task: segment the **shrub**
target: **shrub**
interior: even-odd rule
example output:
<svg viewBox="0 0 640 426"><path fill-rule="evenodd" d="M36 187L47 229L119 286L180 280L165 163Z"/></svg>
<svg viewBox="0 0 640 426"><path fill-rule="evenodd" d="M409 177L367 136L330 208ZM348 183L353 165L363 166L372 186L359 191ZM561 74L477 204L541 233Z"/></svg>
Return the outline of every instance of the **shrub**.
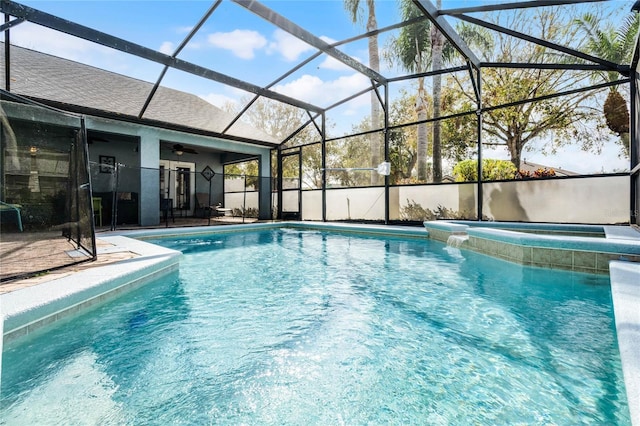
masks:
<svg viewBox="0 0 640 426"><path fill-rule="evenodd" d="M483 181L504 180L514 179L518 171L511 161L506 160L488 159L483 159L483 166L482 175ZM477 160L467 159L456 164L453 169L453 173L457 182L466 182L477 181Z"/></svg>
<svg viewBox="0 0 640 426"><path fill-rule="evenodd" d="M467 159L469 160L464 160L456 164L453 169L453 173L455 177L456 182L468 182L477 180L477 160Z"/></svg>
<svg viewBox="0 0 640 426"><path fill-rule="evenodd" d="M556 176L555 170L546 168L539 168L532 172L523 170L519 171L519 177L523 179L528 179L546 177L552 177Z"/></svg>

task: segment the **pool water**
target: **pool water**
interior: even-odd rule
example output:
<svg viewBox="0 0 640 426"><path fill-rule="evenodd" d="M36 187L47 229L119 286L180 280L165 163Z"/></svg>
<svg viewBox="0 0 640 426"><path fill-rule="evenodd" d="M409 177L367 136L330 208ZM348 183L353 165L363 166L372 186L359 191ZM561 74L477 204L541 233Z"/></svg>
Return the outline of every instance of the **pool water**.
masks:
<svg viewBox="0 0 640 426"><path fill-rule="evenodd" d="M608 277L519 266L475 253L461 252L437 242L283 229L152 241L184 252L179 271L41 333L5 347L0 402L0 424L160 424L319 424L326 425L399 424L459 425L476 424L630 424L616 339Z"/></svg>

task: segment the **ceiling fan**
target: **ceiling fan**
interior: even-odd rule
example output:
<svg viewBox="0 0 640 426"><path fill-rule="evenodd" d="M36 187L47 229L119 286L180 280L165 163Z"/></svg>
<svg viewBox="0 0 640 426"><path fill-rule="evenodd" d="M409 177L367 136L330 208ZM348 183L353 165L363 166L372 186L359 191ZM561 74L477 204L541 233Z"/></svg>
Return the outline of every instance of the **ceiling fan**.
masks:
<svg viewBox="0 0 640 426"><path fill-rule="evenodd" d="M172 152L179 156L183 155L184 153L197 154L197 153L198 152L191 148L185 147L183 145L179 144L174 144L173 147Z"/></svg>

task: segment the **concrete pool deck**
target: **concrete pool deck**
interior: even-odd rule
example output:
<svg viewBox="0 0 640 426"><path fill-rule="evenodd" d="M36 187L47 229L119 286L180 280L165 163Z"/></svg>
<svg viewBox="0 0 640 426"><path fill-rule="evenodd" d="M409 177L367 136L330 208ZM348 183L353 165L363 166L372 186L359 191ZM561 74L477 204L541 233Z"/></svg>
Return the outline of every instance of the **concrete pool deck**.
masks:
<svg viewBox="0 0 640 426"><path fill-rule="evenodd" d="M117 295L178 269L181 253L144 242L145 238L236 232L260 229L272 229L284 227L318 230L335 230L345 232L362 232L423 238L427 237L427 232L421 227L290 222L231 225L223 227L196 227L123 231L100 235L99 239L103 241L102 255L125 256L107 264L97 265L76 272L40 282L33 282L0 295L0 332L4 337L0 342L0 355L3 346L46 325L90 307L104 302ZM640 426L640 384L637 379L640 375L640 263L616 260L610 262L609 268L617 334L631 417L632 425Z"/></svg>

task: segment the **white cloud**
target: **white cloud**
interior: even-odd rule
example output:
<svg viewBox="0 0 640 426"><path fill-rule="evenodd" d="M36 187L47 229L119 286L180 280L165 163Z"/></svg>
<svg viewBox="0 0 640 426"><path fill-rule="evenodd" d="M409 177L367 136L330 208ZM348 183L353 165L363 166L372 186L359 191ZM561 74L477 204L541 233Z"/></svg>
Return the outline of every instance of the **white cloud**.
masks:
<svg viewBox="0 0 640 426"><path fill-rule="evenodd" d="M233 30L235 31L224 33L219 32L208 35L208 40L210 44L218 48L229 50L236 56L243 59L252 59L255 55L254 51L261 49L267 45L267 41L262 35L255 31L247 30Z"/></svg>
<svg viewBox="0 0 640 426"><path fill-rule="evenodd" d="M320 106L327 106L345 97L345 94L357 92L370 85L369 79L359 74L354 74L329 81L323 81L319 77L306 74L296 80L273 87L275 91Z"/></svg>
<svg viewBox="0 0 640 426"><path fill-rule="evenodd" d="M16 45L49 54L80 62L87 63L87 56L93 54L105 55L111 53L110 49L94 43L43 27L29 23L24 23L11 30L11 42Z"/></svg>
<svg viewBox="0 0 640 426"><path fill-rule="evenodd" d="M174 43L167 41L166 41L161 44L159 51L165 54L170 55L174 53L175 49Z"/></svg>
<svg viewBox="0 0 640 426"><path fill-rule="evenodd" d="M328 55L323 62L319 66L319 68L324 69L336 71L353 71L352 68L334 58ZM359 59L355 58L354 59L359 61Z"/></svg>
<svg viewBox="0 0 640 426"><path fill-rule="evenodd" d="M205 47L205 44L195 41L191 40L187 45L186 48L192 50L197 50L201 49Z"/></svg>
<svg viewBox="0 0 640 426"><path fill-rule="evenodd" d="M280 54L288 61L295 61L302 53L313 50L314 48L301 40L279 29L273 32L273 40L269 45L268 53L275 52Z"/></svg>
<svg viewBox="0 0 640 426"><path fill-rule="evenodd" d="M161 65L94 43L60 32L28 23L24 23L12 30L11 38L12 44L81 63L151 82L155 81L161 69Z"/></svg>
<svg viewBox="0 0 640 426"><path fill-rule="evenodd" d="M213 105L219 107L217 108L225 109L226 105L230 104L237 105L239 101L233 97L222 94L216 93L212 93L204 95L200 95L198 96Z"/></svg>
<svg viewBox="0 0 640 426"><path fill-rule="evenodd" d="M177 33L188 33L192 31L194 27L192 26L182 26L184 27L179 27L176 29Z"/></svg>

